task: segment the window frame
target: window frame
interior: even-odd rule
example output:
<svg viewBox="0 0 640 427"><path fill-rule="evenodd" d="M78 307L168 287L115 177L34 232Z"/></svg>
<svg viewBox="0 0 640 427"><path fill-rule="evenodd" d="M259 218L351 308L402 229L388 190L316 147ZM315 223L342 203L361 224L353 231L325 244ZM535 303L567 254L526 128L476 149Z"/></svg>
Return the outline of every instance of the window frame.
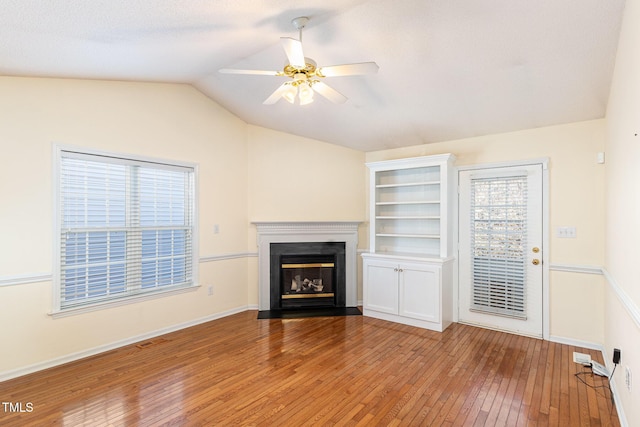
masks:
<svg viewBox="0 0 640 427"><path fill-rule="evenodd" d="M198 164L194 163L125 153L112 152L54 143L52 161L53 181L53 228L54 232L53 245L53 273L52 300L53 306L50 315L54 318L104 309L187 292L194 291L200 287L198 277L199 257L198 253L199 243L199 230L198 207L199 192L198 177ZM159 165L166 169L177 168L183 169L187 168L193 170L193 194L191 198L192 223L191 246L191 273L192 280L190 285L179 287L157 288L153 290L107 299L103 299L74 306L62 307L61 303L62 271L61 261L62 231L61 205L62 187L61 177L62 167L62 160L66 153L70 153L70 157L97 156L118 159L118 163L138 164L143 163Z"/></svg>

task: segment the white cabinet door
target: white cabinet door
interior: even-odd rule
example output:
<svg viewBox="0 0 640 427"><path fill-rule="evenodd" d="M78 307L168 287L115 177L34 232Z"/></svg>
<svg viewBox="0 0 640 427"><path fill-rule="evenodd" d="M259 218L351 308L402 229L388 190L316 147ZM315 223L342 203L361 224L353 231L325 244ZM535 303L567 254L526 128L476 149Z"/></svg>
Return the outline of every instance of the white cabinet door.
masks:
<svg viewBox="0 0 640 427"><path fill-rule="evenodd" d="M399 284L400 300L399 315L416 319L434 322L440 322L440 268L436 266L417 264L400 264Z"/></svg>
<svg viewBox="0 0 640 427"><path fill-rule="evenodd" d="M366 284L364 298L364 308L390 314L398 314L398 272L397 263L389 262L380 260L373 262L365 260L363 264L364 274L364 280Z"/></svg>

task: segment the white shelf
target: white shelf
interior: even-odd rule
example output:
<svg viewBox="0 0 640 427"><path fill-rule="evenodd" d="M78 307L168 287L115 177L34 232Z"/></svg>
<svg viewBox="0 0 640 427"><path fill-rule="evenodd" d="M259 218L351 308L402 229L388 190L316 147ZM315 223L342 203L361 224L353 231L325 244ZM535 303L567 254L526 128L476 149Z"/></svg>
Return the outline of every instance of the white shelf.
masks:
<svg viewBox="0 0 640 427"><path fill-rule="evenodd" d="M411 238L432 239L439 239L441 235L435 234L410 234L390 233L377 233L376 236L379 237L398 237Z"/></svg>
<svg viewBox="0 0 640 427"><path fill-rule="evenodd" d="M436 185L440 185L440 181L427 181L423 182L402 183L398 184L384 184L376 185L376 188L389 188L410 187L421 186Z"/></svg>
<svg viewBox="0 0 640 427"><path fill-rule="evenodd" d="M438 200L439 201L432 200L434 201L419 200L421 201L405 201L383 202L375 202L376 206L400 205L410 205L431 204L438 204L442 203Z"/></svg>
<svg viewBox="0 0 640 427"><path fill-rule="evenodd" d="M375 219L380 220L413 220L411 219L420 220L438 220L442 217L438 216L427 216L415 215L413 216L376 216Z"/></svg>

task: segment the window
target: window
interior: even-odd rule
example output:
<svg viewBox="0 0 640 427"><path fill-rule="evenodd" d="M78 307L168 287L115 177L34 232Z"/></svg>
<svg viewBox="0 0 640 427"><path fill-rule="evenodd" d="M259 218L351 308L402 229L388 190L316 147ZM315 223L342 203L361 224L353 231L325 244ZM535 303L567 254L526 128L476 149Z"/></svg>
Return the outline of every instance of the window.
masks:
<svg viewBox="0 0 640 427"><path fill-rule="evenodd" d="M60 149L58 159L58 183L56 203L59 244L56 298L57 311L194 286L195 259L194 248L194 192L195 171L193 166L181 165L122 157L116 155L89 153Z"/></svg>
<svg viewBox="0 0 640 427"><path fill-rule="evenodd" d="M486 312L521 318L526 318L526 247L527 225L527 176L515 176L502 178L474 179L471 182L471 242L473 255L472 270L473 284L472 289L471 310Z"/></svg>

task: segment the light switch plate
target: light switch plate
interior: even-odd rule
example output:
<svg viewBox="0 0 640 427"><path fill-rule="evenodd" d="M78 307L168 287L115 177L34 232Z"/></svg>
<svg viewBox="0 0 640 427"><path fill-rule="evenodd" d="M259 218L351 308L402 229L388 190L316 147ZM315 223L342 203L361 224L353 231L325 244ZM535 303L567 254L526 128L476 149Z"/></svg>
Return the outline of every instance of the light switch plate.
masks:
<svg viewBox="0 0 640 427"><path fill-rule="evenodd" d="M575 226L565 226L561 227L556 227L556 237L561 238L576 238L577 234L577 231Z"/></svg>

